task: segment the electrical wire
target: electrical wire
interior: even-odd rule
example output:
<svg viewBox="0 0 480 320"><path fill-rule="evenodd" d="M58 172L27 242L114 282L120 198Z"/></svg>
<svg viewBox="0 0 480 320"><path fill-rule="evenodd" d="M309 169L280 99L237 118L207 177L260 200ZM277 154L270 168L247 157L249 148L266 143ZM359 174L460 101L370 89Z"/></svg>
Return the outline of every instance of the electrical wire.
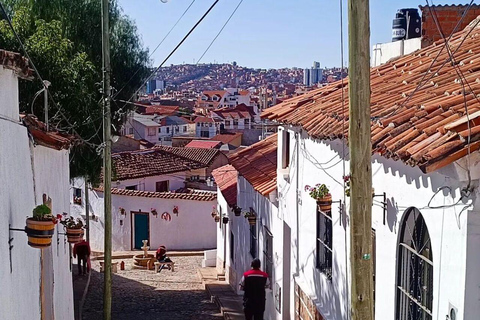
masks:
<svg viewBox="0 0 480 320"><path fill-rule="evenodd" d="M183 13L178 19L168 32L160 42L151 53L148 58L149 60L152 56L158 49L163 43L170 34L185 15L191 7L195 2L197 0L193 0ZM113 95L113 99L114 97L115 99L137 74L142 68L143 67L139 67L126 83L122 86L122 88Z"/></svg>
<svg viewBox="0 0 480 320"><path fill-rule="evenodd" d="M197 66L201 60L208 51L213 44L224 29L229 22L230 20L236 12L237 10L244 0L240 0L240 1L232 13L224 24L220 30L203 53L199 59L197 61Z"/></svg>
<svg viewBox="0 0 480 320"><path fill-rule="evenodd" d="M166 62L176 51L185 41L190 35L206 17L216 5L219 1L220 0L216 0L203 15L195 24L190 30L177 45L170 53L162 62L147 78L141 85L132 95L127 101L131 101L150 80ZM119 110L116 111L116 115L121 116L123 113L123 109L127 106L126 102L123 107Z"/></svg>

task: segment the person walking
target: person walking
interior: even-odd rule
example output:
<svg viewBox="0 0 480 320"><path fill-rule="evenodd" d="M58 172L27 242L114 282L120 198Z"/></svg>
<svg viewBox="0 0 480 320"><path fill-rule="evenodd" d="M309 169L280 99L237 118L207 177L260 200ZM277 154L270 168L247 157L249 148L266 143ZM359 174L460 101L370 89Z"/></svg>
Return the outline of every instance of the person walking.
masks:
<svg viewBox="0 0 480 320"><path fill-rule="evenodd" d="M73 258L77 257L78 274L80 275L84 274L85 276L89 270L88 266L87 266L89 258L91 252L89 244L86 240L83 239L82 241L75 244L73 248ZM81 263L83 266L83 271L82 273L82 268Z"/></svg>
<svg viewBox="0 0 480 320"><path fill-rule="evenodd" d="M268 276L268 274L260 270L261 264L260 259L256 258L251 263L252 269L244 273L240 283L240 289L244 291L243 301L245 318L247 320L263 320L263 316L265 308L265 288L270 287L270 282Z"/></svg>

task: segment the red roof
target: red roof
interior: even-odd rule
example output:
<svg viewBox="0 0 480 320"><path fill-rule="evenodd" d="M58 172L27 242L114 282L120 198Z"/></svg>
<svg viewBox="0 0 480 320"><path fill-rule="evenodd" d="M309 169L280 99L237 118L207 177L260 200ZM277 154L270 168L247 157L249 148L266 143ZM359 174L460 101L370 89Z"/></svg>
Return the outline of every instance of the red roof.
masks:
<svg viewBox="0 0 480 320"><path fill-rule="evenodd" d="M161 115L171 115L175 114L179 111L179 107L177 106L147 106L143 112L141 114L150 115L156 114Z"/></svg>
<svg viewBox="0 0 480 320"><path fill-rule="evenodd" d="M455 67L460 69L468 82L465 90L441 40L428 47L371 69L371 117L372 151L388 158L398 159L409 165L417 166L425 173L431 172L450 164L468 154L468 137L470 133L470 152L480 149L480 104L476 95L480 93L480 84L477 80L480 76L480 60L477 53L480 42L480 25L471 31L478 21L478 17L466 29L452 36L449 46L455 57ZM313 138L322 139L348 138L348 102L348 78L344 86L345 103L342 108L342 85L339 81L291 99L265 110L261 117L288 124L300 126ZM434 60L433 67L429 68Z"/></svg>
<svg viewBox="0 0 480 320"><path fill-rule="evenodd" d="M192 141L188 143L185 147L190 148L207 148L205 149L215 148L221 145L221 143L220 141L200 140L192 140Z"/></svg>
<svg viewBox="0 0 480 320"><path fill-rule="evenodd" d="M34 115L29 115L21 114L22 121L37 144L50 148L58 150L69 149L76 139L75 140L74 136L59 132L55 130L51 130L47 131L45 123L41 122Z"/></svg>
<svg viewBox="0 0 480 320"><path fill-rule="evenodd" d="M231 165L251 184L256 191L265 196L269 194L276 189L277 175L277 134L274 134L230 156Z"/></svg>
<svg viewBox="0 0 480 320"><path fill-rule="evenodd" d="M240 136L240 138L243 134L239 132L240 133L234 133L228 134L226 133L222 134L218 134L211 138L210 140L217 141L219 141L225 144L228 144Z"/></svg>
<svg viewBox="0 0 480 320"><path fill-rule="evenodd" d="M215 122L212 118L201 116L199 116L194 119L195 124L196 123L211 123L209 122L213 123Z"/></svg>
<svg viewBox="0 0 480 320"><path fill-rule="evenodd" d="M18 53L7 51L0 48L0 64L5 68L9 69L14 70L19 77L25 79L29 79L29 80L33 79L33 70L29 66L29 61Z"/></svg>
<svg viewBox="0 0 480 320"><path fill-rule="evenodd" d="M237 202L237 181L238 173L236 169L231 165L227 165L213 170L212 174L218 187L222 193L228 205L232 208Z"/></svg>
<svg viewBox="0 0 480 320"><path fill-rule="evenodd" d="M183 189L179 192L180 191L172 192L156 192L135 190L131 190L112 188L111 193L115 195L130 196L151 198L168 199L190 200L197 201L212 201L216 200L217 196L216 192L203 191L188 189ZM103 188L102 187L95 189L100 192L103 192Z"/></svg>
<svg viewBox="0 0 480 320"><path fill-rule="evenodd" d="M249 107L242 103L238 105L233 108L225 107L211 112L222 118L225 119L230 119L251 118L255 116L255 114L252 107Z"/></svg>
<svg viewBox="0 0 480 320"><path fill-rule="evenodd" d="M221 90L216 90L212 91L203 91L202 94L209 97L213 97L215 95L222 97L227 93L227 91Z"/></svg>

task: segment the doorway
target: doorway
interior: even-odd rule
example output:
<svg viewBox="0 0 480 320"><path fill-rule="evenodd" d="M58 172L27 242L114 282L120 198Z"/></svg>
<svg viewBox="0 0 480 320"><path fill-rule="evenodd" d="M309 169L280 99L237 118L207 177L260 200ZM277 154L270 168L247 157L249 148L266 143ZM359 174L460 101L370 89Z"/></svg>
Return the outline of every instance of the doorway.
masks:
<svg viewBox="0 0 480 320"><path fill-rule="evenodd" d="M149 214L141 212L132 212L132 218L133 222L132 226L133 240L133 249L138 249L140 250L143 245L143 240L149 240L148 246L150 244L149 231Z"/></svg>

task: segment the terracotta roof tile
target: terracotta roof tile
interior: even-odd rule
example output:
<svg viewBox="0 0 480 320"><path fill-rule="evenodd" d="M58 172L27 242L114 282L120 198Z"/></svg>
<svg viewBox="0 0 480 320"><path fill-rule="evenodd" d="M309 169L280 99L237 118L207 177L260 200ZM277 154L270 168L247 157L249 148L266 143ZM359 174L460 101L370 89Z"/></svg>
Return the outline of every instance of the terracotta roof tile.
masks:
<svg viewBox="0 0 480 320"><path fill-rule="evenodd" d="M229 144L232 141L238 137L244 135L240 132L236 133L230 133L232 134L226 133L222 134L218 134L211 138L210 140L217 141L219 141L225 144Z"/></svg>
<svg viewBox="0 0 480 320"><path fill-rule="evenodd" d="M218 187L226 200L228 205L232 208L237 202L237 181L238 173L236 169L231 165L227 165L213 170L212 174Z"/></svg>
<svg viewBox="0 0 480 320"><path fill-rule="evenodd" d="M462 31L455 34L449 43L456 62L455 66L461 70L468 82L465 88L466 96L460 79L441 40L428 47L371 69L371 115L372 151L388 158L398 159L410 165L419 167L424 172L431 172L449 164L466 155L468 136L471 131L471 151L479 150L480 145L476 143L480 138L480 103L477 97L480 91L480 25L476 26L479 17ZM264 111L261 117L284 123L303 127L315 139L348 139L348 78L344 82L344 104L342 104L342 82L338 81L300 96L289 99ZM440 51L439 57L424 78L425 74ZM474 26L476 30L469 33ZM423 79L424 86L419 85Z"/></svg>
<svg viewBox="0 0 480 320"><path fill-rule="evenodd" d="M185 147L190 148L203 148L207 149L220 147L218 146L222 144L221 143L220 141L200 140L192 140L192 141L188 143Z"/></svg>
<svg viewBox="0 0 480 320"><path fill-rule="evenodd" d="M213 111L212 110L212 114L214 114L223 119L234 119L251 118L256 115L255 114L252 107L247 106L243 103L238 105L233 108L227 107Z"/></svg>
<svg viewBox="0 0 480 320"><path fill-rule="evenodd" d="M155 146L154 148L142 150L117 153L112 155L112 162L114 173L114 179L119 180L124 180L165 174L186 171L208 167L213 160L222 153L217 149L185 148L177 147Z"/></svg>
<svg viewBox="0 0 480 320"><path fill-rule="evenodd" d="M33 79L33 70L29 67L29 63L28 59L23 57L18 53L13 52L0 49L0 64L5 68L10 69L15 71L20 78L26 79L30 80Z"/></svg>
<svg viewBox="0 0 480 320"><path fill-rule="evenodd" d="M22 114L20 116L24 124L28 129L28 131L32 136L35 142L40 145L57 150L68 149L75 143L80 141L80 139L76 139L74 136L64 133L59 132L55 130L51 130L47 131L45 123L38 120L35 116Z"/></svg>
<svg viewBox="0 0 480 320"><path fill-rule="evenodd" d="M273 135L250 146L230 156L230 160L232 165L253 187L256 191L265 196L267 195L276 189L277 175L277 134Z"/></svg>
<svg viewBox="0 0 480 320"><path fill-rule="evenodd" d="M111 193L115 195L142 197L150 198L171 199L189 200L196 201L212 201L216 200L217 196L216 192L206 191L193 190L189 189L184 189L179 192L155 192L147 191L131 190L112 188ZM97 188L98 191L103 192L103 188Z"/></svg>

